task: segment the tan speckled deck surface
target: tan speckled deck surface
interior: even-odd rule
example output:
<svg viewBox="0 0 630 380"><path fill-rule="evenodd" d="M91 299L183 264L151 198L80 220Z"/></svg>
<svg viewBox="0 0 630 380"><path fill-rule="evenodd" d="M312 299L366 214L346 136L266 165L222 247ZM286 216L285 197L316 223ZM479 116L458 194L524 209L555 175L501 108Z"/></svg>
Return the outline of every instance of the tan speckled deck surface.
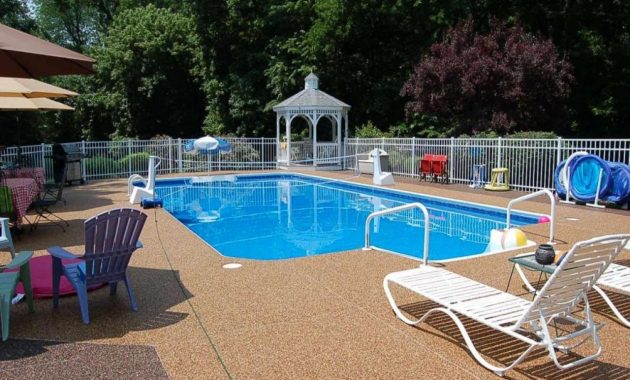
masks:
<svg viewBox="0 0 630 380"><path fill-rule="evenodd" d="M82 325L77 300L73 297L62 298L60 308L53 311L50 300L36 300L36 314L29 314L24 302L12 307L11 338L114 345L141 345L153 347L169 377L176 379L327 379L332 378L355 379L369 378L390 379L417 378L482 379L495 377L470 357L454 324L438 316L418 328L408 326L393 316L382 290L382 280L387 273L414 267L418 262L388 253L356 251L272 262L230 259L220 256L162 209L147 210L149 217L141 238L145 248L134 254L129 271L139 306L139 312L131 312L123 285L116 297L110 297L106 287L89 294L92 325ZM41 227L32 233L24 233L16 242L18 249L34 249L39 256L51 245L61 245L81 254L83 239L83 220L113 207L128 206L125 179L67 188L64 194L68 203L55 210L72 224L65 234L55 227ZM619 324L601 302L595 302L596 320L606 324L600 332L604 353L596 362L565 372L557 371L544 352L539 351L507 375L514 378L630 379L630 330ZM560 205L557 210L557 237L565 249L576 241L604 234L630 232L630 212L597 210L581 206ZM514 252L446 263L448 269L501 289L506 287L511 268L507 260ZM399 180L395 188L506 207L509 198L524 194L515 192L497 194L455 185L430 184ZM482 351L495 361L505 362L517 354L518 344L475 323L469 322L472 334ZM420 299L401 293L405 309L416 315L431 305ZM545 224L525 228L530 239L545 242L548 232ZM547 213L549 206L543 199L524 203L517 208ZM130 365L128 374L117 372L119 378L142 377L141 369ZM630 314L630 297L614 294L625 313ZM236 270L223 269L222 264L239 261L244 266ZM19 365L27 367L37 361L37 354L19 361ZM317 175L348 179L350 174L318 172ZM523 294L519 281L513 281L509 292ZM372 178L362 177L351 179L369 184ZM630 259L630 252L624 251L621 259ZM7 262L8 254L1 254L0 262Z"/></svg>

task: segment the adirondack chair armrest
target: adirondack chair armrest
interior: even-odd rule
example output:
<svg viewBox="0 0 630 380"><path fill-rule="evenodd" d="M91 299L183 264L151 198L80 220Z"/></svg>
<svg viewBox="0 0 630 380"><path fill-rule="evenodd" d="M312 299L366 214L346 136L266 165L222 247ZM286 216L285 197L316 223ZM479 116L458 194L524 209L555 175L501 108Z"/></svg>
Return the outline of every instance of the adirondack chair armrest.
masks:
<svg viewBox="0 0 630 380"><path fill-rule="evenodd" d="M54 246L47 249L48 253L54 257L61 259L74 259L81 258L81 256L79 256L75 255L64 249L58 246Z"/></svg>
<svg viewBox="0 0 630 380"><path fill-rule="evenodd" d="M23 265L29 261L33 254L33 252L31 251L21 251L23 252L18 253L14 259L8 264L6 265L5 269L12 269L21 267Z"/></svg>
<svg viewBox="0 0 630 380"><path fill-rule="evenodd" d="M138 249L143 248L143 245L141 241L139 239L136 244L136 247L134 248Z"/></svg>

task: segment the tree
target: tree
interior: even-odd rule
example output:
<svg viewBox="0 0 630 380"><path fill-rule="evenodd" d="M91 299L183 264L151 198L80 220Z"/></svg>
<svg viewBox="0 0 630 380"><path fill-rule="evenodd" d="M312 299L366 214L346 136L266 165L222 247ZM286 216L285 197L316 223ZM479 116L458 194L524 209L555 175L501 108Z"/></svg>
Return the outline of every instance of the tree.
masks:
<svg viewBox="0 0 630 380"><path fill-rule="evenodd" d="M195 5L195 12L197 19L197 31L201 39L204 52L206 75L204 88L208 101L206 109L207 115L204 124L209 131L219 131L238 135L265 136L273 130L273 114L265 109L265 104L271 99L264 74L269 57L266 51L267 44L274 34L270 28L272 19L268 17L270 9L279 0L244 0L216 1L196 0Z"/></svg>
<svg viewBox="0 0 630 380"><path fill-rule="evenodd" d="M440 2L407 0L364 0L360 1L322 0L294 0L275 8L276 17L281 21L292 20L284 31L288 37L273 39L267 51L272 52L266 73L268 85L277 102L299 90L304 77L312 69L318 76L323 90L351 105L353 125L359 125L371 120L382 129L402 121L404 101L398 95L400 88L408 76L413 63L419 59L419 48L430 44L435 33L452 22L450 14L455 14L459 6L444 5Z"/></svg>
<svg viewBox="0 0 630 380"><path fill-rule="evenodd" d="M401 95L411 97L405 107L407 118L412 119L422 114L434 115L446 120L452 125L454 134L469 133L491 129L503 133L512 130L552 130L562 128L567 122L566 101L570 93L570 87L573 80L571 64L560 58L552 41L525 33L520 25L510 26L496 20L491 20L489 33L475 34L473 21L469 20L449 29L442 42L433 44L428 55L422 58L401 90Z"/></svg>
<svg viewBox="0 0 630 380"><path fill-rule="evenodd" d="M140 138L148 138L158 134L167 134L174 137L188 137L200 134L204 113L205 96L201 90L203 78L200 72L201 52L193 21L190 17L170 10L148 5L147 7L125 10L115 15L107 37L103 41L103 46L95 49L98 89L97 106L110 112L117 136L136 136Z"/></svg>

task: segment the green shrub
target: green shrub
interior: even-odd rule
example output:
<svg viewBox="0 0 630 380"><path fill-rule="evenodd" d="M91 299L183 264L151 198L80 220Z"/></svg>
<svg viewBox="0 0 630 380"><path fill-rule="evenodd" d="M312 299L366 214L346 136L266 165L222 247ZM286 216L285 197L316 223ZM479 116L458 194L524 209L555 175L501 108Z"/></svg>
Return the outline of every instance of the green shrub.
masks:
<svg viewBox="0 0 630 380"><path fill-rule="evenodd" d="M365 124L361 125L356 129L355 134L355 138L372 138L387 137L391 137L388 132L383 132L370 121Z"/></svg>
<svg viewBox="0 0 630 380"><path fill-rule="evenodd" d="M131 170L131 173L140 173L148 171L148 165L150 154L147 152L139 152L130 154L124 157L117 162L119 170L122 172Z"/></svg>
<svg viewBox="0 0 630 380"><path fill-rule="evenodd" d="M86 158L85 161L86 174L89 175L103 174L116 173L118 170L118 166L115 160L107 157L97 156L95 157Z"/></svg>

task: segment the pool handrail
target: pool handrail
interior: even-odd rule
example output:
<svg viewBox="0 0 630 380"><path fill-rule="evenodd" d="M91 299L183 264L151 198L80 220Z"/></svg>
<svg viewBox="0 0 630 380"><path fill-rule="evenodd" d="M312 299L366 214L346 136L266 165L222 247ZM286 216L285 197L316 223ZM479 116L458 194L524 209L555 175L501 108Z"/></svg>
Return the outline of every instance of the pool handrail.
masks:
<svg viewBox="0 0 630 380"><path fill-rule="evenodd" d="M535 192L528 194L522 196L511 200L508 204L507 208L506 223L506 229L510 229L511 215L511 210L513 205L529 199L537 197L541 195L545 194L549 197L551 205L550 206L550 214L549 243L554 243L555 223L555 208L556 204L554 194L548 189L542 189Z"/></svg>
<svg viewBox="0 0 630 380"><path fill-rule="evenodd" d="M402 211L414 208L419 208L424 215L425 220L424 237L423 264L428 265L429 247L429 232L430 228L429 213L426 207L421 202L414 202L399 206L378 211L376 211L368 215L365 225L365 245L363 249L366 250L373 248L378 248L370 246L370 224L373 219L377 217Z"/></svg>

